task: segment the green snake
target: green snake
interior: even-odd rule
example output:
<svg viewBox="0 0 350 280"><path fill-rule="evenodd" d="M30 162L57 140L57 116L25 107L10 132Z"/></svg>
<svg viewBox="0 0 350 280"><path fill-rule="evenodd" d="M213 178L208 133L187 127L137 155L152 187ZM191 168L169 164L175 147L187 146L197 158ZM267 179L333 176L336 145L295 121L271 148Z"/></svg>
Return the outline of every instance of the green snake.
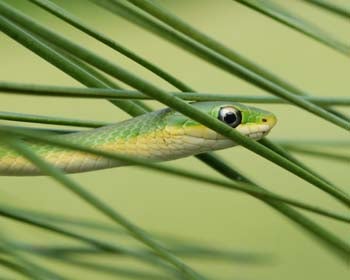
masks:
<svg viewBox="0 0 350 280"><path fill-rule="evenodd" d="M100 150L145 158L155 162L172 160L211 151L227 148L235 145L235 143L212 130L182 114L169 108L160 110L145 114L128 120L94 129L55 136L50 136ZM253 107L237 103L225 102L196 102L191 104L210 116L217 118L242 134L258 141L267 134L276 123L276 118L272 113ZM31 149L48 162L67 173L76 173L125 165L125 163L111 160L91 154L47 144L29 141L25 142ZM41 175L40 170L26 159L3 144L0 144L0 175L15 176Z"/></svg>

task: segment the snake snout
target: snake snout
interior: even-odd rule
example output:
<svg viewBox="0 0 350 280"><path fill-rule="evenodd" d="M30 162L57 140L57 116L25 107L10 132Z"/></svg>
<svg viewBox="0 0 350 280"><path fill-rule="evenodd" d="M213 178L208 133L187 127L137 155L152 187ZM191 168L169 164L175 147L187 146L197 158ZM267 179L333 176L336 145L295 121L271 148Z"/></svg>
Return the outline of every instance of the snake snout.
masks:
<svg viewBox="0 0 350 280"><path fill-rule="evenodd" d="M261 123L267 125L269 128L269 130L273 128L277 122L277 119L275 115L271 113L270 114L262 116L261 121Z"/></svg>
<svg viewBox="0 0 350 280"><path fill-rule="evenodd" d="M261 124L263 128L261 132L262 134L262 136L266 136L276 124L277 123L277 119L275 115L271 113L269 113L269 114L262 117L261 120Z"/></svg>
<svg viewBox="0 0 350 280"><path fill-rule="evenodd" d="M277 119L275 115L271 113L266 113L257 118L255 122L249 123L243 125L238 127L238 131L247 136L255 140L258 140L262 138L268 134L275 125L277 121Z"/></svg>

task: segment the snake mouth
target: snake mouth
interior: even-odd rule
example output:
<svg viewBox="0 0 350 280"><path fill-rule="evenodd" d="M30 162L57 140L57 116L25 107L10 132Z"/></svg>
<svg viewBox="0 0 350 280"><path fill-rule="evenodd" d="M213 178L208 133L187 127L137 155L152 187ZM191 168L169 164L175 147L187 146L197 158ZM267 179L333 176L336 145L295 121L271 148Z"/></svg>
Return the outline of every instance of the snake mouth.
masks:
<svg viewBox="0 0 350 280"><path fill-rule="evenodd" d="M244 125L243 124L241 128L239 127L238 126L238 130L243 134L253 139L258 140L267 135L275 125L277 122L277 118L272 114L268 114L270 115L265 116L262 118L262 122L257 124L253 123L249 123Z"/></svg>
<svg viewBox="0 0 350 280"><path fill-rule="evenodd" d="M273 126L266 124L256 124L250 123L252 124L247 124L239 125L235 130L244 135L254 140L258 140L265 136L269 133ZM195 129L193 127L191 130L181 131L182 132L175 135L179 137L184 136L205 140L229 140L225 136L221 135L210 129L200 126Z"/></svg>
<svg viewBox="0 0 350 280"><path fill-rule="evenodd" d="M259 124L250 123L238 126L236 129L242 134L252 139L257 140L261 139L269 133L276 123L276 118L272 118L274 119L269 120L265 123Z"/></svg>
<svg viewBox="0 0 350 280"><path fill-rule="evenodd" d="M242 134L252 139L256 140L260 139L269 133L272 127L268 126L270 125L262 124L247 124L237 127L237 129L241 134Z"/></svg>
<svg viewBox="0 0 350 280"><path fill-rule="evenodd" d="M245 136L247 136L252 139L260 139L269 133L271 129L270 127L268 127L262 126L258 128L261 130L254 132L249 133Z"/></svg>

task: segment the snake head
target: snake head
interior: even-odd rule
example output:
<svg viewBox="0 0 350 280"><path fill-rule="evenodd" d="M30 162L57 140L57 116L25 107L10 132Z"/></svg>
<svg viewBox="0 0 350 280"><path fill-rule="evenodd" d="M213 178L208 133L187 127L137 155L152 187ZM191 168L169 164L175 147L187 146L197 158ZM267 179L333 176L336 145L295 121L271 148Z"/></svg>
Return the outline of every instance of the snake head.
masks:
<svg viewBox="0 0 350 280"><path fill-rule="evenodd" d="M276 116L270 112L257 108L237 103L228 103L226 104L219 104L216 106L214 105L210 113L213 117L216 117L223 122L235 129L242 134L246 136L255 140L258 140L267 135L270 131L275 125L277 121Z"/></svg>
<svg viewBox="0 0 350 280"><path fill-rule="evenodd" d="M267 135L277 122L275 115L270 112L257 108L238 103L230 102L194 102L191 105L228 125L242 134L254 140L258 140ZM232 141L214 131L191 119L174 111L168 119L169 131L178 136L182 135L209 140L215 140L214 149L220 149L235 145Z"/></svg>

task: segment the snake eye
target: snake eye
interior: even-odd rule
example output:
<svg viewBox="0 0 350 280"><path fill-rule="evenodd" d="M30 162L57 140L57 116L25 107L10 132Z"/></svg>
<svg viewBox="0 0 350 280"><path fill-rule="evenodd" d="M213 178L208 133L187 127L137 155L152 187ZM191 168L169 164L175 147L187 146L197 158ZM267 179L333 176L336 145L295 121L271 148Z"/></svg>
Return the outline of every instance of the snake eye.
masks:
<svg viewBox="0 0 350 280"><path fill-rule="evenodd" d="M219 112L219 117L218 115L219 120L223 121L224 122L230 126L234 128L238 126L241 123L242 119L241 112L238 110L232 107L222 107Z"/></svg>

